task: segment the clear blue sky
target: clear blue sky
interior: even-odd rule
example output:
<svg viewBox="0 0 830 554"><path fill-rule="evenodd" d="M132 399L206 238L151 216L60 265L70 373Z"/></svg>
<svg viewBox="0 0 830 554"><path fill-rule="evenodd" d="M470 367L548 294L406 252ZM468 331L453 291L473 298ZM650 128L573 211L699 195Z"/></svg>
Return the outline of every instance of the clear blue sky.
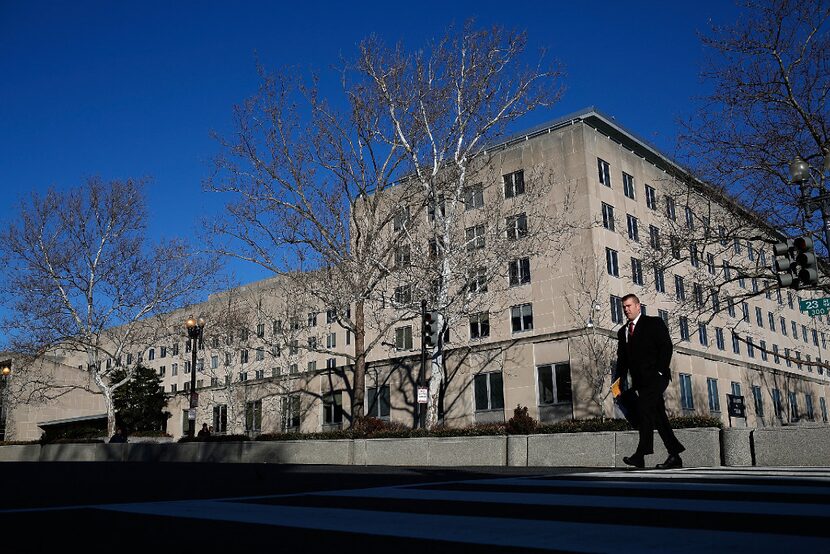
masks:
<svg viewBox="0 0 830 554"><path fill-rule="evenodd" d="M210 173L210 158L218 151L209 131L229 131L233 106L257 90L256 56L269 68L298 64L324 71L342 56L353 57L359 40L372 33L416 48L448 26L474 16L481 25L498 24L527 31L531 45L548 47L551 55L565 66L567 91L561 105L527 119L527 127L593 105L671 156L674 146L676 119L690 112L690 98L704 93L699 76L704 51L695 33L708 29L709 21L733 24L739 13L730 0L664 1L524 1L314 2L221 2L215 1L53 2L0 0L0 201L10 217L21 193L76 185L92 174L108 179L147 176L151 181L148 192L152 231L159 236L191 236L198 217L194 213L217 214L224 201L218 195L201 192L201 182ZM236 265L236 276L244 282L264 277L260 270Z"/></svg>

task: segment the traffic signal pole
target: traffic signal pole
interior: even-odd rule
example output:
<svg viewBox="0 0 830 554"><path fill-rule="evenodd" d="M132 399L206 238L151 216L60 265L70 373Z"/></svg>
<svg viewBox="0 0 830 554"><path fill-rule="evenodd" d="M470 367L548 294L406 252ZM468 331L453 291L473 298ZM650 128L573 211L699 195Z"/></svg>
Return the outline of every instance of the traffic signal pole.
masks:
<svg viewBox="0 0 830 554"><path fill-rule="evenodd" d="M427 344L426 336L428 331L426 317L426 299L421 299L421 319L422 323L421 344L421 362L418 380L418 384L416 388L420 388L425 386L426 371L426 360ZM418 400L416 391L416 405L418 421L418 425L421 429L425 427L425 419L426 411Z"/></svg>

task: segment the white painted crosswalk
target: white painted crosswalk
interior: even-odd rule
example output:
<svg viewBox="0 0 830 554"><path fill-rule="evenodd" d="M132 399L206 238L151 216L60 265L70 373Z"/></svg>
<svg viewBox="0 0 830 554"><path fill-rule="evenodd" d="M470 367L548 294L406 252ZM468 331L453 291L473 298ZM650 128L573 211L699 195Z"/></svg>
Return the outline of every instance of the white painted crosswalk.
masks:
<svg viewBox="0 0 830 554"><path fill-rule="evenodd" d="M823 468L692 468L679 470L609 471L485 479L244 498L106 505L97 509L176 518L189 518L366 535L408 538L425 541L448 541L463 544L585 552L664 552L741 551L768 552L793 551L830 552L830 470Z"/></svg>

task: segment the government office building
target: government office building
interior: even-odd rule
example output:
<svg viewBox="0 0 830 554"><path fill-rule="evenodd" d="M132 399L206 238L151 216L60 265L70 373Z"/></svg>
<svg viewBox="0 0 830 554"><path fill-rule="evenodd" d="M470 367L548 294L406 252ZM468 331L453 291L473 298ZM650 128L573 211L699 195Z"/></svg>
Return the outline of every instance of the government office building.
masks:
<svg viewBox="0 0 830 554"><path fill-rule="evenodd" d="M616 331L624 322L620 298L629 293L637 294L649 315L659 315L668 324L675 346L666 406L672 415L710 414L733 426L826 425L830 376L820 361L826 359L830 316L813 318L799 312L798 300L813 293L778 289L771 268L771 245L782 237L728 198L714 192L667 157L593 107L527 131L488 150L493 170L466 190L459 220L467 247L502 268L502 276L477 287L477 308L451 320L444 336L446 380L438 401L440 422L451 427L507 421L517 406L527 406L531 416L544 423L566 419L616 415L609 389L616 353ZM140 362L157 370L168 398L168 432L175 438L187 434L192 352L182 323L192 314L206 317L204 348L197 351L197 427L206 422L218 433L253 435L285 431L316 432L348 426L351 383L347 352L353 352L353 337L337 320L351 315L303 298L280 276L214 295L206 302L170 315L172 337L125 356L127 365ZM396 320L379 339L368 358L365 390L366 414L410 426L416 425L421 322L414 308L413 317ZM534 212L510 211L532 185L542 192L531 203L565 211L573 223L569 234L552 234L528 255L512 257L488 250L488 205L504 206L498 231L515 240L537 225ZM101 398L81 395L54 405L21 405L8 409L7 439L31 440L50 425L103 416ZM386 294L365 312L391 318L404 305L417 304L408 285L391 278ZM72 356L48 360L53 372L70 374L86 363ZM727 394L745 397L746 418L728 418ZM399 265L420 254L415 244L396 250ZM406 211L406 217L432 218L434 213Z"/></svg>

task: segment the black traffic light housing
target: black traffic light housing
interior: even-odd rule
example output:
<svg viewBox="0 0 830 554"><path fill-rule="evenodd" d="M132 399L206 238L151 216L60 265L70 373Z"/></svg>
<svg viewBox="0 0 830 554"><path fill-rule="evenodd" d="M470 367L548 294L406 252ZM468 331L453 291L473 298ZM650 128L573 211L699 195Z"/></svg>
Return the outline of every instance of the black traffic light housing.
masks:
<svg viewBox="0 0 830 554"><path fill-rule="evenodd" d="M423 320L423 339L426 346L431 348L437 345L439 333L438 324L438 312L434 311L429 311L424 313Z"/></svg>
<svg viewBox="0 0 830 554"><path fill-rule="evenodd" d="M798 280L801 286L812 286L818 284L818 276L817 259L813 247L813 240L809 237L800 237L793 240L793 245L795 249L795 262L798 267Z"/></svg>
<svg viewBox="0 0 830 554"><path fill-rule="evenodd" d="M796 264L794 258L795 249L793 240L787 240L786 242L776 243L773 248L774 258L774 264L773 268L777 274L778 283L780 287L792 287L797 288L798 282L796 271Z"/></svg>
<svg viewBox="0 0 830 554"><path fill-rule="evenodd" d="M775 257L773 268L777 274L778 286L796 289L802 287L815 286L818 282L818 275L817 260L813 246L813 240L809 237L798 237L798 238L775 244L773 250Z"/></svg>

